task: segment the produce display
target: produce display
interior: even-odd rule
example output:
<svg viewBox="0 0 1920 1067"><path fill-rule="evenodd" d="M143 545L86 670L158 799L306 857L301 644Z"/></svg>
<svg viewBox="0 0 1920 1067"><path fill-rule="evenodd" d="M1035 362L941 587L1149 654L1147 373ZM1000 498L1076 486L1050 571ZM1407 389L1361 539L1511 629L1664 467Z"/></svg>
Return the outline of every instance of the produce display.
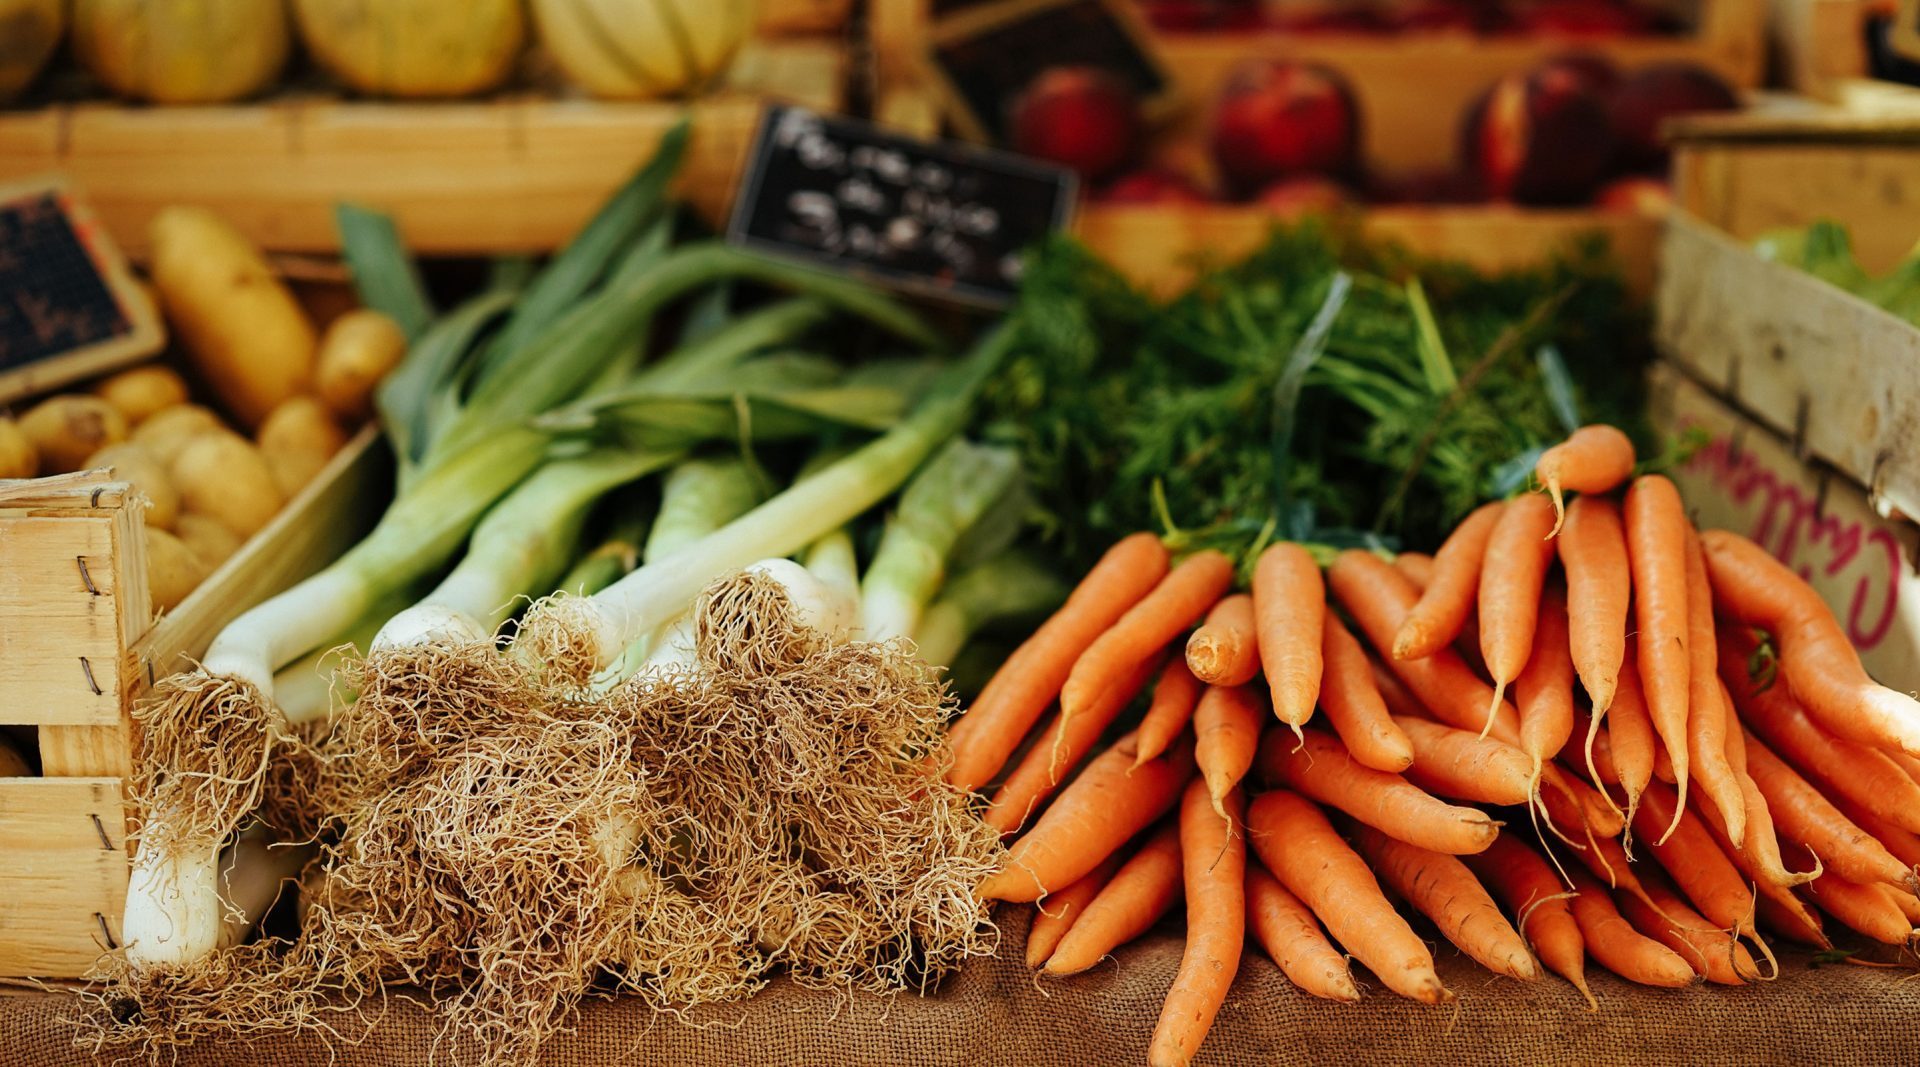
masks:
<svg viewBox="0 0 1920 1067"><path fill-rule="evenodd" d="M1323 35L1487 35L1602 40L1680 32L1684 28L1665 5L1620 0L1298 0L1263 5L1255 0L1142 0L1142 11L1156 27L1172 31L1265 29L1290 34Z"/></svg>

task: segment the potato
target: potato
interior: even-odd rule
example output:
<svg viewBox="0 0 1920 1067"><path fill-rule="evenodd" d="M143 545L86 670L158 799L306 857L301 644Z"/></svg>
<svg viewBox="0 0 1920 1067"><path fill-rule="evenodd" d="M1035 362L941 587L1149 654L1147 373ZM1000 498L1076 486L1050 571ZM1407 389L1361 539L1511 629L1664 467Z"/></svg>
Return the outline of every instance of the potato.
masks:
<svg viewBox="0 0 1920 1067"><path fill-rule="evenodd" d="M178 517L173 530L176 536L211 569L216 569L240 549L242 543L240 538L216 518L192 512L183 512Z"/></svg>
<svg viewBox="0 0 1920 1067"><path fill-rule="evenodd" d="M93 387L94 394L106 400L121 412L131 426L138 426L157 412L186 402L188 394L186 383L176 371L157 363L125 370L103 380Z"/></svg>
<svg viewBox="0 0 1920 1067"><path fill-rule="evenodd" d="M117 479L131 483L150 503L144 517L148 527L172 529L178 517L180 500L165 465L136 443L125 442L108 446L87 459L86 468L113 468Z"/></svg>
<svg viewBox="0 0 1920 1067"><path fill-rule="evenodd" d="M305 390L311 382L317 341L313 326L287 287L275 276L260 253L235 229L206 209L176 206L161 210L149 225L152 250L151 276L170 324L194 365L229 411L249 430L257 428L274 406Z"/></svg>
<svg viewBox="0 0 1920 1067"><path fill-rule="evenodd" d="M170 466L190 441L204 434L231 432L213 412L199 405L183 404L165 410L151 417L133 430L129 440L140 445L161 462Z"/></svg>
<svg viewBox="0 0 1920 1067"><path fill-rule="evenodd" d="M0 732L0 778L33 777L33 772L20 747L5 732Z"/></svg>
<svg viewBox="0 0 1920 1067"><path fill-rule="evenodd" d="M28 411L19 421L19 427L31 441L40 458L40 473L57 474L80 470L89 456L103 447L128 439L128 425L120 412L106 401L94 396L70 394L52 397Z"/></svg>
<svg viewBox="0 0 1920 1067"><path fill-rule="evenodd" d="M380 381L399 363L406 353L407 340L399 325L384 313L362 308L340 316L328 328L321 341L317 361L315 391L334 414L352 424L371 417L373 393Z"/></svg>
<svg viewBox="0 0 1920 1067"><path fill-rule="evenodd" d="M37 474L39 462L38 452L33 442L13 420L0 416L0 479L34 478Z"/></svg>
<svg viewBox="0 0 1920 1067"><path fill-rule="evenodd" d="M174 608L205 579L212 569L178 538L163 530L147 528L148 579L151 602L155 609L164 611Z"/></svg>
<svg viewBox="0 0 1920 1067"><path fill-rule="evenodd" d="M345 443L346 434L334 421L326 406L312 396L299 396L284 402L267 417L257 437L257 443L274 476L276 486L284 497L291 498L315 476Z"/></svg>
<svg viewBox="0 0 1920 1067"><path fill-rule="evenodd" d="M210 433L192 439L173 461L170 473L186 510L216 518L242 539L249 538L269 522L284 502L264 456L250 442L232 433Z"/></svg>

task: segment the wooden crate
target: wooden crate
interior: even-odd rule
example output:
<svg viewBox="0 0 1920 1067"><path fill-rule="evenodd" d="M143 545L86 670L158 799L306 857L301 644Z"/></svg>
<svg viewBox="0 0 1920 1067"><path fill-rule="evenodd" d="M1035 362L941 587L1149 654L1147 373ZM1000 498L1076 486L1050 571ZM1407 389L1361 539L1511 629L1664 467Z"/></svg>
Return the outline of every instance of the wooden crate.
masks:
<svg viewBox="0 0 1920 1067"><path fill-rule="evenodd" d="M371 102L291 97L238 106L159 108L103 103L60 105L32 111L0 111L0 180L61 170L84 189L102 220L136 259L144 254L147 221L163 205L189 203L213 208L268 252L337 252L333 205L347 199L391 211L411 249L420 254L479 254L551 250L573 235L610 191L642 164L685 109L678 103L622 103L522 94L477 102ZM829 111L842 105L845 49L835 41L794 39L751 42L730 74L731 87L691 105L695 133L680 190L713 221L723 217L764 101L770 95Z"/></svg>
<svg viewBox="0 0 1920 1067"><path fill-rule="evenodd" d="M1750 537L1805 577L1829 604L1874 678L1907 693L1920 690L1920 528L1905 518L1885 515L1870 494L1846 475L1805 452L1803 444L1728 404L1686 371L1669 363L1658 363L1651 374L1650 414L1655 426L1671 437L1690 432L1703 438L1702 447L1671 473L1698 525L1729 529Z"/></svg>
<svg viewBox="0 0 1920 1067"><path fill-rule="evenodd" d="M10 861L0 868L0 977L74 978L86 975L102 953L117 946L128 876L130 815L123 798L132 755L131 707L157 677L188 667L222 626L247 607L299 581L359 539L377 517L378 502L387 497L391 463L376 430L361 433L264 528L173 611L153 621L146 584L144 529L126 485L83 474L0 484L0 544L6 547L0 574L0 723L36 729L43 775L33 778L0 778L0 853Z"/></svg>
<svg viewBox="0 0 1920 1067"><path fill-rule="evenodd" d="M833 33L844 28L849 21L854 7L853 0L760 0L758 16L755 25L756 33L763 36L783 36Z"/></svg>

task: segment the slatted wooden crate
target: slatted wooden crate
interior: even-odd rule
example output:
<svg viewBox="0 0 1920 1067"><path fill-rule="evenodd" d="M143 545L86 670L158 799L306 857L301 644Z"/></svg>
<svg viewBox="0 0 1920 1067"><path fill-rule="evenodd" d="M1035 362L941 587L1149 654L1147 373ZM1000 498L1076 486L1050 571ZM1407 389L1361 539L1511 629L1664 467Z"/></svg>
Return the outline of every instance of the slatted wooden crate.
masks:
<svg viewBox="0 0 1920 1067"><path fill-rule="evenodd" d="M245 608L293 584L342 551L369 529L385 496L391 463L374 429L358 435L278 516L171 612L154 621L146 585L145 543L139 505L126 486L98 472L0 484L0 725L32 727L37 736L41 776L0 780L0 918L0 976L67 978L84 976L118 940L128 878L130 815L124 797L134 744L130 710L155 678L190 666L222 626Z"/></svg>

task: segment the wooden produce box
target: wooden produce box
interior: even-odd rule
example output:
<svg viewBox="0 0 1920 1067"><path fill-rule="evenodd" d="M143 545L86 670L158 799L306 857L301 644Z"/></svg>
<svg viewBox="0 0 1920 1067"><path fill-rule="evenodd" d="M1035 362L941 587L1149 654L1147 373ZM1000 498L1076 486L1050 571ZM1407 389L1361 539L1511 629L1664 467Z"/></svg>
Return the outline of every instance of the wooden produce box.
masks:
<svg viewBox="0 0 1920 1067"><path fill-rule="evenodd" d="M832 111L843 104L846 50L837 40L793 39L750 41L729 74L729 86L689 106L671 102L620 103L526 92L467 102L385 102L288 95L253 104L200 107L137 107L108 102L55 105L35 110L0 111L0 180L59 170L85 190L99 217L135 258L143 258L147 220L162 206L187 202L212 208L269 252L332 253L339 249L332 209L345 199L392 213L411 250L424 256L549 251L571 237L611 191L645 160L684 111L692 114L694 133L680 191L713 221L723 217L765 99L772 97Z"/></svg>
<svg viewBox="0 0 1920 1067"><path fill-rule="evenodd" d="M139 504L127 487L94 471L0 485L0 729L31 731L39 746L40 777L0 779L0 944L0 977L83 978L105 952L117 947L128 877L130 817L124 787L134 750L130 709L156 678L191 666L221 627L246 608L292 585L352 545L370 528L390 490L391 460L376 429L369 427L354 438L276 517L171 612L154 621L146 585L146 549Z"/></svg>
<svg viewBox="0 0 1920 1067"><path fill-rule="evenodd" d="M1796 570L1821 592L1876 680L1905 692L1920 691L1920 552L1920 528L1901 516L1888 516L1870 494L1843 473L1803 451L1802 443L1728 404L1678 366L1658 362L1651 373L1650 412L1655 425L1671 438L1692 432L1703 439L1702 447L1672 473L1698 525L1729 529L1750 537Z"/></svg>

